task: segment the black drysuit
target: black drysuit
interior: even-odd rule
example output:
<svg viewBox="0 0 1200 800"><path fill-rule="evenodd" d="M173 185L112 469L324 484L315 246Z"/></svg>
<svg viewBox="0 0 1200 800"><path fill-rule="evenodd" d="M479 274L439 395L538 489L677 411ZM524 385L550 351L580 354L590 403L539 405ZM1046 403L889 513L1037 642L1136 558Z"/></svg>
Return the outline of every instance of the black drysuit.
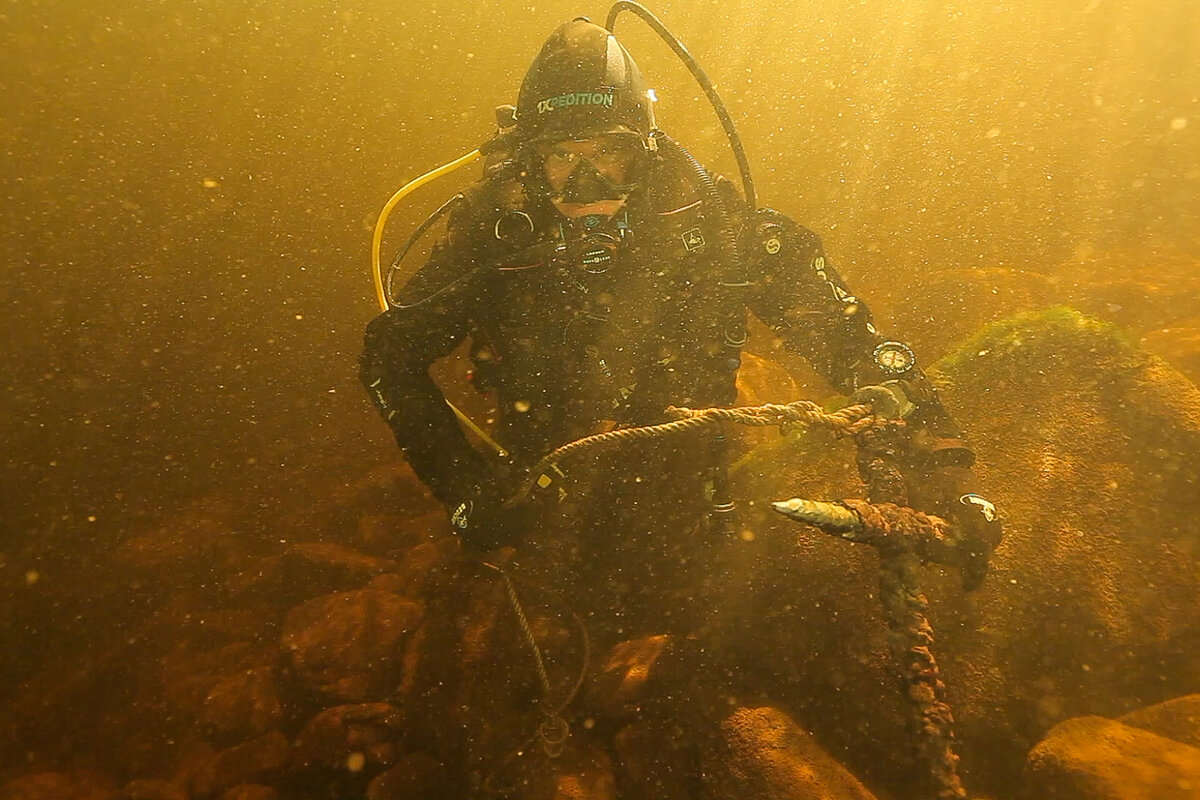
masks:
<svg viewBox="0 0 1200 800"><path fill-rule="evenodd" d="M452 504L476 491L497 473L469 443L428 370L469 335L477 387L495 393L500 416L493 437L509 451L518 471L557 446L590 433L606 420L625 426L661 422L667 406L707 407L733 404L748 311L768 325L788 349L803 356L836 387L845 392L893 378L914 385L924 421L943 439L954 439L955 430L918 368L891 374L877 363L875 350L883 341L862 301L853 296L826 260L819 237L780 213L748 210L727 183L714 184L692 161L662 153L652 159L640 190L614 220L592 220L594 227L562 218L539 193L524 190L516 165L502 165L468 190L451 214L447 231L419 272L405 285L398 303L368 324L360 377L415 472L445 504Z"/></svg>

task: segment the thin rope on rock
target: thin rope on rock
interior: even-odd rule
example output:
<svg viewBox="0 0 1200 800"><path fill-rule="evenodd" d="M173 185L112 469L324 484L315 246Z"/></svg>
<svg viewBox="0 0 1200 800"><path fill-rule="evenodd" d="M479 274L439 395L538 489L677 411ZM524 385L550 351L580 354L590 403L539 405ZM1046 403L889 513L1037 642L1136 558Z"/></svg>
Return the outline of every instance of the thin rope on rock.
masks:
<svg viewBox="0 0 1200 800"><path fill-rule="evenodd" d="M510 604L516 615L520 629L534 656L537 673L542 691L542 699L539 705L543 719L529 741L540 738L543 751L549 758L558 758L571 732L570 725L561 715L575 698L585 679L590 659L590 638L582 621L576 614L572 615L579 626L582 635L583 649L582 663L578 677L565 698L555 707L550 706L551 686L543 656L509 573L503 567L484 562L486 566L500 573ZM524 749L528 743L519 748Z"/></svg>

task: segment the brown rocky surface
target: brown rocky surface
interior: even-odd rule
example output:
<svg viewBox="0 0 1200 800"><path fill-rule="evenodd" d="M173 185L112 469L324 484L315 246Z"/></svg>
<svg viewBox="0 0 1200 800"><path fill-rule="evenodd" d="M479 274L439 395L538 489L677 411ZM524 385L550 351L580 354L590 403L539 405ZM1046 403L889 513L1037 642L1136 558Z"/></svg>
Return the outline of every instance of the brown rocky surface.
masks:
<svg viewBox="0 0 1200 800"><path fill-rule="evenodd" d="M359 771L368 764L383 767L391 766L397 759L397 743L402 733L402 715L398 709L386 703L369 703L357 705L339 706L324 710L307 722L295 741L293 762L296 767Z"/></svg>
<svg viewBox="0 0 1200 800"><path fill-rule="evenodd" d="M610 758L602 747L592 746L579 748L569 748L565 756L557 760L552 786L549 791L528 794L530 800L616 800L616 785Z"/></svg>
<svg viewBox="0 0 1200 800"><path fill-rule="evenodd" d="M1200 749L1200 693L1176 698L1133 711L1118 718L1119 722L1129 726L1143 729L1164 737L1195 747Z"/></svg>
<svg viewBox="0 0 1200 800"><path fill-rule="evenodd" d="M635 713L644 688L660 658L672 643L672 636L660 635L623 642L612 649L604 659L588 690L589 705L596 707L607 716L616 719L626 718Z"/></svg>
<svg viewBox="0 0 1200 800"><path fill-rule="evenodd" d="M968 343L943 371L944 397L959 413L980 458L977 474L997 499L1008 522L987 586L970 598L940 605L935 624L942 630L948 683L956 687L960 734L977 754L1002 729L1004 742L1036 741L1052 724L1082 713L1117 714L1154 699L1182 694L1194 686L1194 651L1200 640L1200 575L1194 565L1200 534L1193 523L1200 494L1200 390L1160 361L1132 347L1115 330L1069 312L1052 312L1017 320ZM978 768L1004 754L994 746L989 757L969 757ZM1003 714L995 715L996 698L1006 698ZM966 387L990 384L992 391L980 393Z"/></svg>
<svg viewBox="0 0 1200 800"><path fill-rule="evenodd" d="M417 627L422 616L422 606L410 600L375 588L318 597L288 612L283 629L283 646L290 656L297 671L308 684L336 700L356 702L379 696L399 680L400 657L405 638Z"/></svg>
<svg viewBox="0 0 1200 800"><path fill-rule="evenodd" d="M287 738L280 732L275 731L245 742L217 753L192 776L191 793L199 797L205 797L234 788L242 784L269 783L283 776L291 750Z"/></svg>
<svg viewBox="0 0 1200 800"><path fill-rule="evenodd" d="M698 791L692 776L711 772L714 786L766 797L799 774L815 743L882 796L918 797L896 675L877 598L876 553L810 531L764 510L766 501L794 496L861 497L851 444L820 432L780 435L770 429L747 439L756 447L737 464L741 538L707 595L723 598L708 630L735 670L704 687L682 679L688 663L652 637L589 653L576 621L548 599L582 587L542 587L530 571L514 571L557 702L569 697L584 665L594 677L564 711L574 730L564 762L549 762L535 744L540 688L533 659L496 572L465 563L441 511L404 466L389 466L311 493L310 502L252 523L228 500L208 500L111 548L93 586L37 585L50 599L88 596L109 614L13 690L12 721L1 733L22 762L7 767L0 798L102 799L136 791L167 800L183 785L198 799L259 790L298 800L362 795L378 800L441 796L450 778L523 783L523 797L560 799L610 796L681 798ZM1182 266L1105 281L1090 262L1039 275L987 270L924 277L926 289L884 314L922 353L952 353L936 372L944 397L979 455L980 490L1000 505L1008 530L983 589L963 595L957 576L931 566L925 572L938 655L955 715L967 787L1012 798L1028 750L1059 722L1088 713L1124 718L1082 730L1077 742L1169 735L1168 751L1195 744L1193 700L1186 696L1144 709L1145 704L1194 691L1194 654L1200 647L1199 534L1194 525L1200 452L1200 398L1194 385L1146 349L1187 371L1199 312L1195 276ZM827 395L810 373L786 375L771 360L770 341L747 358L740 389L746 403ZM687 706L728 709L753 696L787 711L741 709L720 747L704 737L700 718L671 714ZM1127 327L1128 336L1068 311L1052 311L1002 322L957 347L983 324L1065 297ZM65 771L81 752L113 774Z"/></svg>
<svg viewBox="0 0 1200 800"><path fill-rule="evenodd" d="M281 568L286 584L306 586L314 594L324 594L361 588L376 575L394 570L396 566L394 562L388 559L364 555L346 546L330 542L299 542L288 545L281 557Z"/></svg>
<svg viewBox="0 0 1200 800"><path fill-rule="evenodd" d="M665 725L643 720L621 728L613 738L613 749L618 766L617 779L623 793L652 800L665 800L688 797L693 793L697 761L683 725Z"/></svg>
<svg viewBox="0 0 1200 800"><path fill-rule="evenodd" d="M1063 305L1074 307L1100 320L1115 323L1134 338L1145 337L1144 347L1163 357L1195 381L1200 375L1194 368L1198 351L1192 338L1200 313L1200 268L1192 257L1177 252L1148 250L1099 252L1085 244L1071 261L1035 271L1005 268L938 268L930 272L899 277L893 284L882 284L867 299L876 314L881 332L902 338L913 346L922 365L929 365L955 349L985 325L1022 313Z"/></svg>
<svg viewBox="0 0 1200 800"><path fill-rule="evenodd" d="M280 793L275 788L259 784L243 784L231 788L222 793L221 800L278 800Z"/></svg>
<svg viewBox="0 0 1200 800"><path fill-rule="evenodd" d="M187 792L176 784L162 780L143 779L133 781L126 785L121 794L121 800L189 800Z"/></svg>
<svg viewBox="0 0 1200 800"><path fill-rule="evenodd" d="M703 779L710 797L718 798L736 797L742 800L874 800L874 796L850 773L816 744L811 734L803 730L784 713L774 708L740 708L721 722L722 739Z"/></svg>
<svg viewBox="0 0 1200 800"><path fill-rule="evenodd" d="M222 678L208 693L204 702L203 721L210 729L223 738L244 739L264 734L278 726L282 719L282 709L275 683L272 667L263 666L250 669Z"/></svg>
<svg viewBox="0 0 1200 800"><path fill-rule="evenodd" d="M422 800L445 796L447 791L446 772L440 761L425 752L415 752L404 756L394 767L374 778L367 787L366 796L368 800Z"/></svg>
<svg viewBox="0 0 1200 800"><path fill-rule="evenodd" d="M34 773L19 777L0 785L0 800L116 800L120 796L118 788L111 776L97 770L80 770L73 772L46 772Z"/></svg>
<svg viewBox="0 0 1200 800"><path fill-rule="evenodd" d="M1148 351L1162 358L1195 383L1200 383L1200 315L1179 322L1169 327L1150 329L1141 336L1141 346Z"/></svg>
<svg viewBox="0 0 1200 800"><path fill-rule="evenodd" d="M956 719L966 785L1008 793L1026 753L1056 722L1085 713L1119 714L1161 697L1183 694L1194 687L1194 654L1200 643L1200 573L1194 568L1200 533L1194 526L1200 458L1200 390L1160 361L1134 348L1116 330L1070 311L1058 310L1017 318L984 331L937 368L943 396L977 453L978 490L1000 507L1007 531L982 590L964 595L957 577L932 567L925 570L937 653ZM877 750L873 743L906 739L876 593L875 554L747 509L757 538L749 544L767 593L745 592L741 608L749 635L734 629L729 637L752 686L787 702L832 752L861 776L898 786L909 769L899 752ZM761 449L738 465L743 497L860 497L862 490L847 463L846 445L812 433Z"/></svg>
<svg viewBox="0 0 1200 800"><path fill-rule="evenodd" d="M1095 716L1084 716L1059 723L1029 754L1027 766L1028 785L1035 796L1049 800L1193 800L1200 795L1200 749L1113 720Z"/></svg>

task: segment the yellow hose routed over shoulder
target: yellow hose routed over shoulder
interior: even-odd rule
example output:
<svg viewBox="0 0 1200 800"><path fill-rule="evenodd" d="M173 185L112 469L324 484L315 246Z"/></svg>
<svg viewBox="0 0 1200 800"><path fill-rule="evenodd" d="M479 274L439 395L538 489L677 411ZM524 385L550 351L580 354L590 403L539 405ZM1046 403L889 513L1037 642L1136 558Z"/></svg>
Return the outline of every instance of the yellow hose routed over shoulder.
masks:
<svg viewBox="0 0 1200 800"><path fill-rule="evenodd" d="M380 260L380 254L382 238L387 219L396 204L411 192L431 181L436 179L480 158L482 152L478 148L457 159L433 170L411 181L398 190L385 204L376 223L372 244L372 270L377 297L381 310L386 311L390 308L384 285Z"/></svg>
<svg viewBox="0 0 1200 800"><path fill-rule="evenodd" d="M384 285L380 257L382 237L386 222L395 205L411 192L432 181L480 158L482 150L476 149L457 159L433 170L411 181L398 190L385 204L376 222L372 243L372 272L378 301L382 311L387 311L390 307ZM453 404L446 401L458 419L502 458L509 454L472 420Z"/></svg>

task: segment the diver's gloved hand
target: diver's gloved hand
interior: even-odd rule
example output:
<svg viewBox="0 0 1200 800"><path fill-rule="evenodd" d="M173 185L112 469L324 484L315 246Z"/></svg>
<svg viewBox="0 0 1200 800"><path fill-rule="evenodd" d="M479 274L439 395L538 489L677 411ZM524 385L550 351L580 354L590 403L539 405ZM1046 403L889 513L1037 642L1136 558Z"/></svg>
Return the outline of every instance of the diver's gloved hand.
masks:
<svg viewBox="0 0 1200 800"><path fill-rule="evenodd" d="M1002 538L1002 524L995 505L970 489L978 484L970 467L964 465L973 461L973 455L960 441L917 436L908 443L915 447L907 454L911 459L905 467L910 506L941 517L954 525L959 547L955 562L962 576L964 590L969 591L979 588L986 575L992 553Z"/></svg>
<svg viewBox="0 0 1200 800"><path fill-rule="evenodd" d="M488 551L503 546L516 546L524 538L533 522L535 509L532 503L524 499L511 505L505 505L509 495L496 485L474 486L461 496L450 500L446 505L452 527L467 547L477 551Z"/></svg>
<svg viewBox="0 0 1200 800"><path fill-rule="evenodd" d="M958 498L957 506L952 516L960 531L960 546L965 548L960 566L964 590L971 591L978 589L987 573L991 555L1000 542L1003 534L1002 524L995 506L981 496L973 493L966 493Z"/></svg>

